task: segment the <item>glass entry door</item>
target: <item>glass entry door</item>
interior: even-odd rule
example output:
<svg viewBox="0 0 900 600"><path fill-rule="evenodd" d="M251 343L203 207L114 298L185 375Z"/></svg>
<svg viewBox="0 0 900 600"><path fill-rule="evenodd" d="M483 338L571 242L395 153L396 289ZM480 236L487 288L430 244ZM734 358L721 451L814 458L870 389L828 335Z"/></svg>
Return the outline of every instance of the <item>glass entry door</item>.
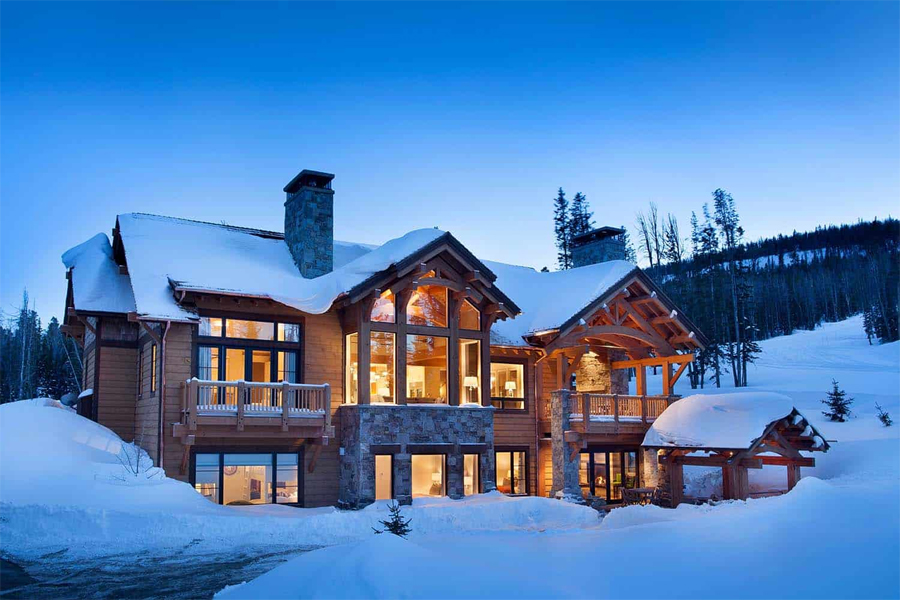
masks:
<svg viewBox="0 0 900 600"><path fill-rule="evenodd" d="M583 491L608 502L618 502L622 500L622 490L639 487L639 477L637 455L637 451L596 451L581 454L581 473L580 478Z"/></svg>

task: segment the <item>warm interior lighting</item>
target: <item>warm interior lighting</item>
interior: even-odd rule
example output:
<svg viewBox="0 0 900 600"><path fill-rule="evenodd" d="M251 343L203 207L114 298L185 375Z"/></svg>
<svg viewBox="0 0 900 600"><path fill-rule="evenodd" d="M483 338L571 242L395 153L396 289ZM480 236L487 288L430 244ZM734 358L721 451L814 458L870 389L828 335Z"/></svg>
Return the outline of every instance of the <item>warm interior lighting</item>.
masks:
<svg viewBox="0 0 900 600"><path fill-rule="evenodd" d="M448 338L434 336L410 335L407 338L407 402L412 403L447 403L447 398Z"/></svg>
<svg viewBox="0 0 900 600"><path fill-rule="evenodd" d="M386 290L376 298L371 311L370 320L374 322L395 323L395 308L394 295L390 290Z"/></svg>

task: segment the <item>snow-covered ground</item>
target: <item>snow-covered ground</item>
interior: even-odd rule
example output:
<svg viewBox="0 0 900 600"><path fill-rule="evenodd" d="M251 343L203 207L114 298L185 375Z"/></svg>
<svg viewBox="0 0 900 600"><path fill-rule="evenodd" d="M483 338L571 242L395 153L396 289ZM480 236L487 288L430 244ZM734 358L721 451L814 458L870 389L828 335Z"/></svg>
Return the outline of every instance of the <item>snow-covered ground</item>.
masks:
<svg viewBox="0 0 900 600"><path fill-rule="evenodd" d="M667 510L652 506L615 509L602 522L593 510L543 498L507 498L495 493L462 500L417 501L403 512L413 520L410 540L372 533L371 527L388 514L383 502L357 512L279 507L216 507L187 486L152 470L135 478L122 468L119 458L128 450L112 432L50 402L30 401L0 406L0 553L40 579L52 565L76 565L90 577L66 579L76 588L53 582L57 597L129 595L80 585L100 572L120 581L143 576L129 594L142 596L155 589L168 596L209 597L226 584L252 578L297 553L304 552L250 582L221 591L220 598L692 597L900 597L900 425L884 429L874 416L876 401L900 422L900 344L868 346L858 318L762 343L765 353L749 373L753 390L785 393L828 440L837 440L793 492L773 498ZM833 377L856 399L852 421L837 425L821 418L821 403ZM155 588L147 573L156 563L167 578ZM44 595L49 588L30 588L31 596ZM683 379L677 392L692 393ZM244 568L260 556L256 571ZM187 567L209 565L201 574ZM707 387L708 393L731 393Z"/></svg>

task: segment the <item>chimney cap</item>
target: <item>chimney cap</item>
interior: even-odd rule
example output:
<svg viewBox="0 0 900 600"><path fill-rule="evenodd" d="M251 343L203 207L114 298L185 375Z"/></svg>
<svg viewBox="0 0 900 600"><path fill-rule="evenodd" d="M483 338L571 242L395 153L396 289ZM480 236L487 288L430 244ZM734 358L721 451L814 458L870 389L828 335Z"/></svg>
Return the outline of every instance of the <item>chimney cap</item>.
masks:
<svg viewBox="0 0 900 600"><path fill-rule="evenodd" d="M312 170L304 169L289 182L282 190L289 194L295 193L302 187L314 187L327 189L331 189L331 182L335 176L334 174Z"/></svg>
<svg viewBox="0 0 900 600"><path fill-rule="evenodd" d="M617 227L603 226L573 237L573 242L579 245L599 240L624 234L626 229Z"/></svg>

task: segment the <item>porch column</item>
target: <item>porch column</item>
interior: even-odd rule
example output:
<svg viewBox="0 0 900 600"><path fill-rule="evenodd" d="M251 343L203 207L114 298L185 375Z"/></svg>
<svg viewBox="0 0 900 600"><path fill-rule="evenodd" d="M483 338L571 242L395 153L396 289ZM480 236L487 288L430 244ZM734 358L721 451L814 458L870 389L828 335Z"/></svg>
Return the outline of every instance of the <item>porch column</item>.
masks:
<svg viewBox="0 0 900 600"><path fill-rule="evenodd" d="M655 488L660 484L660 465L658 459L658 454L656 450L650 449L644 449L640 451L642 462L641 475L642 481L640 487Z"/></svg>
<svg viewBox="0 0 900 600"><path fill-rule="evenodd" d="M570 404L578 399L568 390L564 389L551 392L551 429L552 463L553 478L551 492L551 496L579 503L584 503L583 493L579 485L579 473L580 457L578 453L573 454L573 448L565 441L565 433L571 429L569 417L571 412Z"/></svg>
<svg viewBox="0 0 900 600"><path fill-rule="evenodd" d="M801 478L800 466L795 465L787 465L787 482L789 491L793 489L797 484Z"/></svg>
<svg viewBox="0 0 900 600"><path fill-rule="evenodd" d="M456 445L453 452L446 456L447 478L447 495L453 499L459 499L464 497L463 476L464 478L463 467L463 458L458 445Z"/></svg>
<svg viewBox="0 0 900 600"><path fill-rule="evenodd" d="M412 504L411 485L411 454L395 454L393 458L393 480L395 498L400 505L408 505Z"/></svg>

